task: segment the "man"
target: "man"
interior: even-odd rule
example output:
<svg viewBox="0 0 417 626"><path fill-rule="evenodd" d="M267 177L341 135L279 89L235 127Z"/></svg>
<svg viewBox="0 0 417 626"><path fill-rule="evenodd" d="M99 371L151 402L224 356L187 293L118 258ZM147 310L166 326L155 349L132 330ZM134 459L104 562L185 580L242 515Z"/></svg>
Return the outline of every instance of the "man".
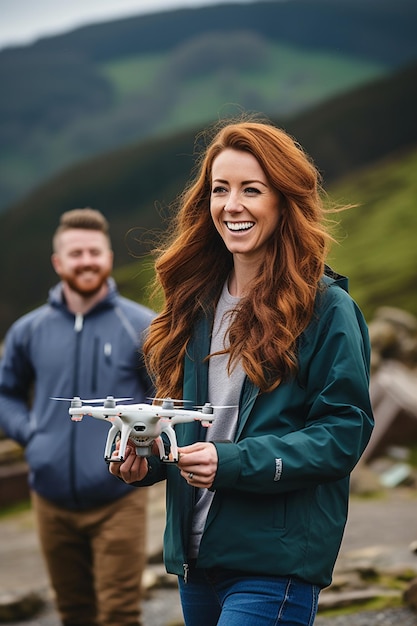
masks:
<svg viewBox="0 0 417 626"><path fill-rule="evenodd" d="M154 314L148 309L120 296L111 277L113 257L106 218L98 211L88 208L69 211L63 214L53 239L52 265L62 281L51 289L47 303L17 320L7 334L0 370L0 426L7 436L23 445L29 468L29 480L40 540L62 623L66 626L131 626L140 624L140 586L145 557L145 530L146 512L145 491L128 486L110 474L103 457L109 426L87 415L80 424L72 422L68 414L69 402L56 402L52 397L95 399L110 395L143 401L152 390L140 356L143 336Z"/></svg>

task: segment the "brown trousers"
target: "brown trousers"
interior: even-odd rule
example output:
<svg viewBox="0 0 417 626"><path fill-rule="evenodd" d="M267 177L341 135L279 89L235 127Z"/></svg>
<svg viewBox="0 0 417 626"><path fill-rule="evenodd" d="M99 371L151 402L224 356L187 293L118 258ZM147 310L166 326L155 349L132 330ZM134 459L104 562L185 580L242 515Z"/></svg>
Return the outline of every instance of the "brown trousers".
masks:
<svg viewBox="0 0 417 626"><path fill-rule="evenodd" d="M86 511L71 511L57 506L32 492L32 501L36 516L39 538L52 586L55 593L57 609L64 626L138 626L141 622L141 580L145 562L146 508L147 489L135 488L132 492L112 503Z"/></svg>

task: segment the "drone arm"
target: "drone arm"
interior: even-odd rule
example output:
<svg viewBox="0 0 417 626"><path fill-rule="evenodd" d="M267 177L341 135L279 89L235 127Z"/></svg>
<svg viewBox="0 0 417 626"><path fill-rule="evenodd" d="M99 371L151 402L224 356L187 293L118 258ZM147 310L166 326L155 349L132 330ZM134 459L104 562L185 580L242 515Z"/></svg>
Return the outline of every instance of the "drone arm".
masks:
<svg viewBox="0 0 417 626"><path fill-rule="evenodd" d="M108 408L88 406L83 406L80 412L81 412L85 415L87 414L98 419L114 418L119 416L119 408Z"/></svg>
<svg viewBox="0 0 417 626"><path fill-rule="evenodd" d="M69 412L70 417L74 421L82 421L83 417L86 415L92 415L93 407L89 406L81 406L79 407L70 407Z"/></svg>
<svg viewBox="0 0 417 626"><path fill-rule="evenodd" d="M187 423L192 422L196 420L201 420L206 417L202 413L195 411L184 411L180 413L179 412L168 420L172 426L180 423Z"/></svg>

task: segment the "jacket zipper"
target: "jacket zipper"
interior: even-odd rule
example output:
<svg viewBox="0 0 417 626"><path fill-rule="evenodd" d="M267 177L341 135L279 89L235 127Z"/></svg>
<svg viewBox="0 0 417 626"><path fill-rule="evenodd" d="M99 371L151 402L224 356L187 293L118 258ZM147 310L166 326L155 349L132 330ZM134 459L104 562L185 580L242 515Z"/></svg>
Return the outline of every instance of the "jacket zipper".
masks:
<svg viewBox="0 0 417 626"><path fill-rule="evenodd" d="M189 565L186 563L183 564L184 574L184 583L187 584L188 582Z"/></svg>
<svg viewBox="0 0 417 626"><path fill-rule="evenodd" d="M77 313L75 316L74 327L74 331L77 333L82 331L84 318L82 314L81 313Z"/></svg>
<svg viewBox="0 0 417 626"><path fill-rule="evenodd" d="M73 395L77 395L78 391L79 359L80 361L80 350L81 332L83 328L84 316L78 312L75 316L74 324L75 340L75 355L73 367L73 383L74 387L73 391ZM75 503L77 503L77 498L74 478L75 478L74 472L75 460L75 441L76 429L71 429L71 452L70 465L71 489Z"/></svg>
<svg viewBox="0 0 417 626"><path fill-rule="evenodd" d="M99 362L99 338L95 336L93 346L92 364L91 373L92 378L91 381L91 386L93 394L95 394L97 389L98 370Z"/></svg>

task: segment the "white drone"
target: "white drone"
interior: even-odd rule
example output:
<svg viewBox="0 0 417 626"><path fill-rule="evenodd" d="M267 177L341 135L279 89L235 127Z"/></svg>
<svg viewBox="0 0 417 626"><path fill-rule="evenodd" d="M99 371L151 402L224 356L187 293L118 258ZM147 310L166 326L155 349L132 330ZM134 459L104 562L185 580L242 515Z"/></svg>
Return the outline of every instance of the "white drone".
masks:
<svg viewBox="0 0 417 626"><path fill-rule="evenodd" d="M136 454L141 457L146 457L152 455L152 444L156 442L161 460L168 463L176 463L178 459L178 447L175 432L173 428L177 423L186 423L198 420L206 427L210 426L214 419L213 411L214 407L209 403L202 406L200 411L175 407L176 403L185 402L169 398L163 399L154 398L153 400L162 400L162 406L150 404L116 404L120 401L130 400L132 398L115 398L109 395L106 399L88 400L82 400L79 396L73 398L50 398L54 400L66 400L71 402L69 413L73 421L81 421L84 416L88 415L111 423L111 427L108 433L104 455L106 462L123 462L128 439L132 440L136 447ZM171 454L167 455L161 436L162 432L167 435L170 445ZM120 444L117 456L112 456L112 451L115 440L120 433ZM103 406L93 406L93 404L103 402Z"/></svg>

